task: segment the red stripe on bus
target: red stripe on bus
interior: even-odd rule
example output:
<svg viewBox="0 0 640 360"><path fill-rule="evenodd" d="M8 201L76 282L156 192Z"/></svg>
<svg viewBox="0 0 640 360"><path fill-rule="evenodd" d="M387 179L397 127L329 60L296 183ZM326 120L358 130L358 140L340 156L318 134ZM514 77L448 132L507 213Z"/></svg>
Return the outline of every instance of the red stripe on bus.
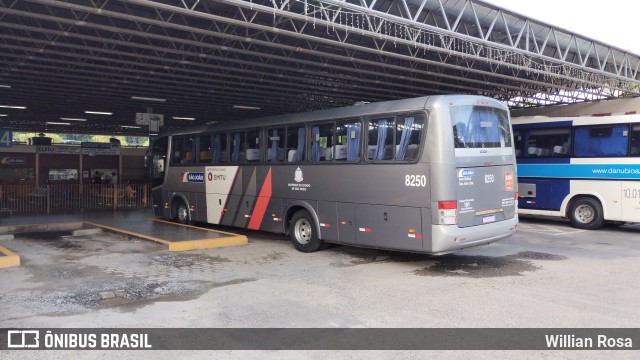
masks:
<svg viewBox="0 0 640 360"><path fill-rule="evenodd" d="M253 230L257 230L259 229L263 219L269 202L272 195L272 188L271 169L270 167L262 187L255 207L249 223L248 228Z"/></svg>

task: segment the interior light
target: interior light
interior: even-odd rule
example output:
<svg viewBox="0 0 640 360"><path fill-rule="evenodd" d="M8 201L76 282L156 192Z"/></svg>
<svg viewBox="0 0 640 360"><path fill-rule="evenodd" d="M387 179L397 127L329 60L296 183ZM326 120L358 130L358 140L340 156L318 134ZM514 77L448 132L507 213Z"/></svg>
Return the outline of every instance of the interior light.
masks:
<svg viewBox="0 0 640 360"><path fill-rule="evenodd" d="M8 89L12 87L9 85L4 85L0 84L0 88L7 88Z"/></svg>
<svg viewBox="0 0 640 360"><path fill-rule="evenodd" d="M173 119L178 120L186 120L193 121L196 119L192 117L175 117L174 115Z"/></svg>
<svg viewBox="0 0 640 360"><path fill-rule="evenodd" d="M73 118L61 117L60 120L73 121L87 121L87 119L79 118Z"/></svg>
<svg viewBox="0 0 640 360"><path fill-rule="evenodd" d="M119 126L122 128L126 128L139 129L142 127L138 126L134 126L124 125Z"/></svg>
<svg viewBox="0 0 640 360"><path fill-rule="evenodd" d="M25 109L28 107L24 106L20 106L8 105L0 105L0 108L4 108L17 109Z"/></svg>
<svg viewBox="0 0 640 360"><path fill-rule="evenodd" d="M240 109L255 110L259 110L262 108L254 106L237 105L233 105L234 110L235 109Z"/></svg>
<svg viewBox="0 0 640 360"><path fill-rule="evenodd" d="M104 115L113 115L113 113L111 112L107 112L91 111L83 111L87 114L91 114Z"/></svg>
<svg viewBox="0 0 640 360"><path fill-rule="evenodd" d="M131 99L134 100L152 101L157 102L166 102L166 99L157 98L147 97L135 96L131 96Z"/></svg>
<svg viewBox="0 0 640 360"><path fill-rule="evenodd" d="M71 125L70 123L64 122L46 122L46 124L53 125Z"/></svg>
<svg viewBox="0 0 640 360"><path fill-rule="evenodd" d="M8 114L0 114L0 117L4 117L8 116Z"/></svg>

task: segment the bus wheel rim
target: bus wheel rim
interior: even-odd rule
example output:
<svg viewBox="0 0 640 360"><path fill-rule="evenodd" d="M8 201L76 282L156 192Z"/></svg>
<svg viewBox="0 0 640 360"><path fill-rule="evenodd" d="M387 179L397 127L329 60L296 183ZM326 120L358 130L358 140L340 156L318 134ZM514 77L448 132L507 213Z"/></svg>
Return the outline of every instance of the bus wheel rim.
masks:
<svg viewBox="0 0 640 360"><path fill-rule="evenodd" d="M589 223L593 221L595 217L595 212L593 208L591 206L587 205L581 205L576 208L575 213L575 217L579 222L584 223Z"/></svg>
<svg viewBox="0 0 640 360"><path fill-rule="evenodd" d="M178 209L178 217L180 221L186 221L188 217L186 207L182 206L181 205Z"/></svg>
<svg viewBox="0 0 640 360"><path fill-rule="evenodd" d="M308 244L310 242L312 234L312 230L311 225L308 221L304 219L299 219L301 220L297 221L294 227L294 232L296 240L301 244L304 245Z"/></svg>

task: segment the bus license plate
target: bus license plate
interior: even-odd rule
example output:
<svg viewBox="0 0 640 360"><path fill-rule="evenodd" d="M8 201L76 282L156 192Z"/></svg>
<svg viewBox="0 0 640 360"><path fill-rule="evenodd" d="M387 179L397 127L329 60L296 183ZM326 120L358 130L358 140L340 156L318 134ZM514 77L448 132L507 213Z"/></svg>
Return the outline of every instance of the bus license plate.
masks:
<svg viewBox="0 0 640 360"><path fill-rule="evenodd" d="M483 223L488 223L495 222L496 218L495 219L495 215L491 214L492 215L487 215L483 216Z"/></svg>

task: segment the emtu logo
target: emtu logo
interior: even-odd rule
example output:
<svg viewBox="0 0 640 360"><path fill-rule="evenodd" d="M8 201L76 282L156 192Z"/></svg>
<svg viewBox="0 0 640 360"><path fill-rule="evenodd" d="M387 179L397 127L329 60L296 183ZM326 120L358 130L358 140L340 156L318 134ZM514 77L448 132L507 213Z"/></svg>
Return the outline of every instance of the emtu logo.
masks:
<svg viewBox="0 0 640 360"><path fill-rule="evenodd" d="M9 330L7 340L8 338L8 348L39 348L39 330Z"/></svg>

